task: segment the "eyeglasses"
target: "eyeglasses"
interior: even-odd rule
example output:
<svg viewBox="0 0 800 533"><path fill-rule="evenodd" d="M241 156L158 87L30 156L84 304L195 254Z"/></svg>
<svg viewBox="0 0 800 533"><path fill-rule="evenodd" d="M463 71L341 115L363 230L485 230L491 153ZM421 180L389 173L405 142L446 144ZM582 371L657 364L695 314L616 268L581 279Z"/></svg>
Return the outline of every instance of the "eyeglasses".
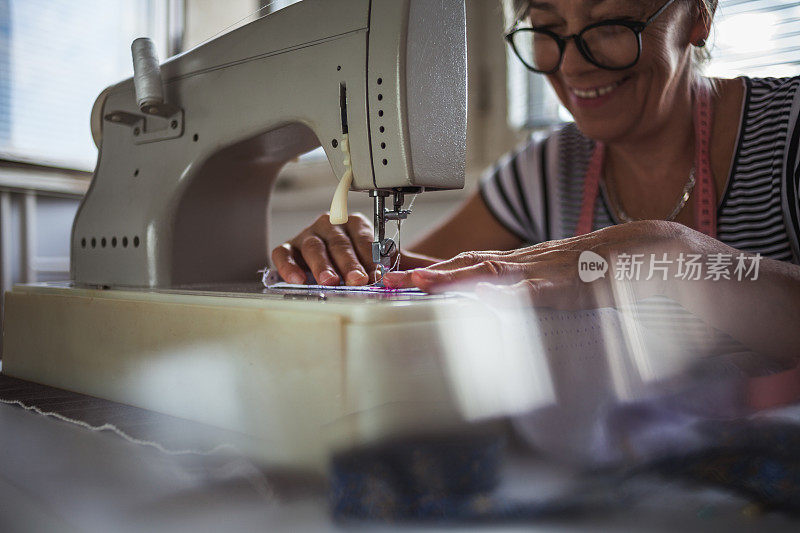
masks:
<svg viewBox="0 0 800 533"><path fill-rule="evenodd" d="M576 34L562 37L547 29L534 27L521 27L508 32L505 37L517 56L527 68L537 73L548 74L554 73L560 68L567 44L570 40L574 41L576 48L587 61L598 67L609 70L622 70L632 67L640 58L642 47L641 33L676 0L668 0L661 8L644 22L625 20L604 20L587 26Z"/></svg>

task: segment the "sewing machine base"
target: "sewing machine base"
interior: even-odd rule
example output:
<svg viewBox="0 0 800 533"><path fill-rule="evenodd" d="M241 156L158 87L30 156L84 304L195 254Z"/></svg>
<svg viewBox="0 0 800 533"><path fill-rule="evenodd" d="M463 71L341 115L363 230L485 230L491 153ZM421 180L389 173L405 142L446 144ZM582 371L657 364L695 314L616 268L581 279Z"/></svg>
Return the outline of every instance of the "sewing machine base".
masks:
<svg viewBox="0 0 800 533"><path fill-rule="evenodd" d="M5 296L3 374L229 429L256 438L257 449L248 451L268 463L299 467L322 468L331 452L408 433L449 431L466 425L452 394L440 346L440 331L447 321L441 312L454 305L454 298L389 294L384 298L369 297L271 294L254 286L161 291L78 288L66 283L17 286Z"/></svg>

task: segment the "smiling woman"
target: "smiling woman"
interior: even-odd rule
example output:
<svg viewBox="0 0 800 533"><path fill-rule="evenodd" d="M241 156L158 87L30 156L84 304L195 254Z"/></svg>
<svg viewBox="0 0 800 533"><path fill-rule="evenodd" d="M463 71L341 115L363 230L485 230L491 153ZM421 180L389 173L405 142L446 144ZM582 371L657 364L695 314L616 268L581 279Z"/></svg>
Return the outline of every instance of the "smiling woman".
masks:
<svg viewBox="0 0 800 533"><path fill-rule="evenodd" d="M800 315L800 267L798 182L800 123L800 77L716 79L702 78L698 66L704 56L716 4L715 0L505 0L516 16L506 38L525 67L545 77L575 121L549 133L537 133L525 145L499 162L482 180L480 191L444 223L404 253L404 266L413 270L388 274L384 280L390 286L414 285L428 291L439 291L453 283L492 281L485 289L500 286L529 294L534 305L567 308L623 304L620 290L636 299L655 295L668 296L711 326L726 332L749 348L794 365ZM353 279L354 270L374 276L374 265L367 260L353 265L354 249L365 248L370 231L366 220L348 227L334 227L323 219L274 251L272 258L284 279L301 277L303 265L310 265L315 278L330 284ZM581 252L591 251L615 266L606 278L590 283L580 282L577 264ZM705 271L687 276L690 258ZM641 264L644 258L659 259L658 277L652 264ZM324 248L307 246L309 242L328 244Z"/></svg>

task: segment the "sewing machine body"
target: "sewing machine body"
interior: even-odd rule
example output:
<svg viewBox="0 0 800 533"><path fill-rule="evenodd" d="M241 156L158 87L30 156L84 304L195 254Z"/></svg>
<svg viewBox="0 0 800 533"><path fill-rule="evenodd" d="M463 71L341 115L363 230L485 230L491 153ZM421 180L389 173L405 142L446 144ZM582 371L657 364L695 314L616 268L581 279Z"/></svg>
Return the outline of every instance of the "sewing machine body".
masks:
<svg viewBox="0 0 800 533"><path fill-rule="evenodd" d="M464 180L466 105L465 13L463 0L305 0L251 23L165 62L161 68L167 114L140 110L133 77L107 89L99 97L92 112L93 133L100 152L93 182L75 218L71 246L72 279L79 284L137 287L177 287L192 283L248 282L269 257L268 206L275 179L284 163L321 145L338 179L344 175L348 158L353 171L353 191L384 191L463 188ZM345 133L349 141L349 154L341 150Z"/></svg>
<svg viewBox="0 0 800 533"><path fill-rule="evenodd" d="M463 188L466 138L466 29L464 0L303 0L159 64L138 39L132 46L135 76L103 91L92 110L92 132L100 153L92 184L75 218L71 243L72 283L17 286L6 296L2 371L9 375L212 424L256 437L255 455L271 463L319 467L334 448L355 445L407 431L441 430L466 420L455 404L442 364L439 307L453 305L447 299L352 296L320 301L314 292L292 296L263 294L258 272L268 261L269 200L279 171L288 160L322 145L337 179L352 169L352 190L371 192L380 206L378 244L383 244L384 197L404 192Z"/></svg>
<svg viewBox="0 0 800 533"><path fill-rule="evenodd" d="M322 301L318 294L288 296L263 292L253 285L208 288L193 290L108 290L82 289L63 284L18 286L6 296L3 370L5 374L220 427L251 437L235 444L247 453L269 464L322 470L332 451L405 434L432 433L463 427L467 413L458 403L448 374L441 328L447 327L449 310L457 303L451 298L430 296L374 298L358 295L333 295Z"/></svg>

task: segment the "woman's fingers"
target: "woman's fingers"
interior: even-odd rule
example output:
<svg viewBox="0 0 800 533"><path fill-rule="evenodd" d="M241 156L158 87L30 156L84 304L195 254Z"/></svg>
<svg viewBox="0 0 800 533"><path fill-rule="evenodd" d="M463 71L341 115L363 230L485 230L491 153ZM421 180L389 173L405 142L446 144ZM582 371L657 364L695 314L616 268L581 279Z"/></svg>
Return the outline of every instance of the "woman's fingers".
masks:
<svg viewBox="0 0 800 533"><path fill-rule="evenodd" d="M399 271L389 272L384 275L383 282L388 288L409 288L415 286L414 281L412 278L412 273L416 270L411 270L407 271Z"/></svg>
<svg viewBox="0 0 800 533"><path fill-rule="evenodd" d="M572 298L565 298L564 287L547 279L535 278L523 280L511 285L500 285L488 282L482 282L475 286L475 292L478 297L490 304L502 308L518 309L528 307L563 309L568 309L572 308L568 303Z"/></svg>
<svg viewBox="0 0 800 533"><path fill-rule="evenodd" d="M393 288L406 288L415 286L427 292L433 285L448 283L452 278L447 276L450 271L472 267L484 260L484 256L474 252L467 252L458 255L449 260L431 264L429 260L409 257L405 261L401 254L401 267L407 270L387 273L384 277L384 285ZM469 277L470 271L459 275ZM481 275L478 271L475 275Z"/></svg>
<svg viewBox="0 0 800 533"><path fill-rule="evenodd" d="M369 278L364 267L357 256L353 243L350 238L341 227L333 226L323 237L329 254L332 258L338 271L343 277L347 285L364 285L368 283Z"/></svg>
<svg viewBox="0 0 800 533"><path fill-rule="evenodd" d="M491 280L495 282L502 280L507 282L520 280L521 274L518 265L494 260L488 260L461 268L447 269L441 269L442 262L430 267L403 272L390 273L383 279L387 286L394 288L410 286L415 286L427 292L432 292L449 288L454 285L473 285L483 281ZM447 261L448 268L454 266L452 262Z"/></svg>
<svg viewBox="0 0 800 533"><path fill-rule="evenodd" d="M562 276L555 276L551 278L537 277L526 279L509 286L500 286L490 283L481 283L476 288L476 294L482 297L499 300L506 298L513 298L517 301L523 301L528 305L564 310L590 309L615 305L613 295L610 291L608 284L600 283L586 283L576 280L571 280Z"/></svg>
<svg viewBox="0 0 800 533"><path fill-rule="evenodd" d="M369 282L375 281L376 271L376 266L372 259L372 243L374 236L372 226L364 215L358 213L350 216L348 221L345 226L356 255L360 263L364 268L369 277Z"/></svg>
<svg viewBox="0 0 800 533"><path fill-rule="evenodd" d="M324 285L338 285L342 280L349 285L364 285L370 282L369 274L375 270L371 260L371 227L365 216L358 214L352 215L347 224L335 226L330 224L329 218L327 214L319 216L316 221L292 240L274 249L272 253L272 262L283 279L292 283L306 283L306 266L318 283Z"/></svg>
<svg viewBox="0 0 800 533"><path fill-rule="evenodd" d="M272 251L272 263L278 271L282 279L290 283L297 284L303 284L306 280L306 276L303 268L298 263L294 256L293 249L290 243L285 243Z"/></svg>
<svg viewBox="0 0 800 533"><path fill-rule="evenodd" d="M340 278L334 269L327 251L327 247L324 241L318 235L307 235L302 241L300 245L300 249L303 258L311 270L312 274L319 284L332 286L340 284Z"/></svg>
<svg viewBox="0 0 800 533"><path fill-rule="evenodd" d="M474 266L496 257L490 252L483 253L481 252L463 252L448 260L437 263L426 268L438 270L439 271L449 271Z"/></svg>

